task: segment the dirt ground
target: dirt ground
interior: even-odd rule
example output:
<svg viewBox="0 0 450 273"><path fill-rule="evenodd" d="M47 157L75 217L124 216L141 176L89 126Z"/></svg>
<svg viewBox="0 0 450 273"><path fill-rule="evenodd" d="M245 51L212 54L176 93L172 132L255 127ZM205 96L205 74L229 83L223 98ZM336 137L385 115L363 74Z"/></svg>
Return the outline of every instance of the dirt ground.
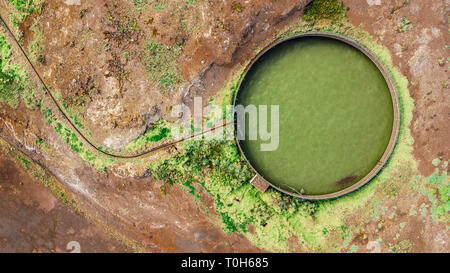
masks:
<svg viewBox="0 0 450 273"><path fill-rule="evenodd" d="M81 1L81 5L68 5L61 1L48 1L40 18L43 28L44 46L46 51L45 62L35 64L47 84L60 93L63 101L77 100L73 110L82 119L91 139L100 145L120 152L124 144L137 137L158 117L168 118L170 106L183 102L190 104L193 95L201 95L205 101L223 87L230 78L238 65L242 64L281 29L300 17L307 0L286 0L282 1L254 1L239 11L232 8L233 1L199 1L200 8L192 10L169 5L158 14L151 10L139 12L132 8L132 1ZM217 223L219 216L213 209L214 199L200 189L203 206L180 186L168 187L164 196L160 188L164 183L142 175L146 170L135 170L130 162L100 173L78 157L56 133L41 114L28 108L22 103L16 110L3 103L0 108L0 136L42 166L79 200L82 208L131 240L138 242L142 250L156 252L262 252L241 234L226 234ZM440 65L440 59L448 57L448 0L423 1L419 0L343 0L350 23L367 31L390 50L395 65L409 79L409 90L415 105L413 120L409 126L414 139L413 152L421 175L427 177L437 168L431 163L435 159L448 160L450 149L450 98L448 94L448 64ZM109 237L104 229L93 225L79 215L72 212L47 189L33 180L22 166L3 156L0 161L0 252L65 252L68 241L79 241L82 252L119 252L132 251ZM449 234L445 224L435 222L430 215L420 215L415 218L407 217L412 203L431 203L425 196L416 193L400 197L386 206L398 206L396 220L371 221L361 233L353 238L351 244L359 246L360 251L372 251L365 246L375 237L391 238L383 243L394 245L401 241L414 240L414 252L448 252ZM168 93L160 92L158 85L148 80L143 56L149 32L156 42L171 45L183 41L185 50L175 59L183 80ZM131 33L121 31L107 19L111 12L120 18L126 14L135 19L139 30ZM32 20L27 20L19 27L24 31L23 44L27 45L34 36L29 30ZM398 26L405 17L413 24L411 30L399 33ZM155 160L173 152L169 149L150 155L148 160ZM44 139L51 145L45 149L35 146L35 139ZM400 233L393 225L407 221L406 228ZM25 63L16 50L14 60ZM299 242L293 241L293 250L300 250ZM181 23L186 15L187 26ZM202 17L202 24L194 24ZM6 17L6 8L0 14ZM36 79L28 69L31 79ZM356 214L353 221L359 221ZM83 9L86 13L80 18Z"/></svg>
<svg viewBox="0 0 450 273"><path fill-rule="evenodd" d="M35 253L58 252L70 252L76 250L70 245L74 242L79 244L79 251L84 252L130 252L131 250L126 248L118 242L114 240L102 229L90 223L80 215L74 213L60 200L56 198L50 190L38 182L25 171L24 167L11 160L2 157L0 161L0 252L6 253L11 252Z"/></svg>

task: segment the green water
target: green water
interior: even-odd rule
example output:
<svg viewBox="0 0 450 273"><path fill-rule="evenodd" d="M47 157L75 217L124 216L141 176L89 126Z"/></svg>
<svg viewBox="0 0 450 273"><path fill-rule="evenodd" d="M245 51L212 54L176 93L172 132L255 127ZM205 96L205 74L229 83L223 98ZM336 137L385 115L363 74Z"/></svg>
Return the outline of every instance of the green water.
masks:
<svg viewBox="0 0 450 273"><path fill-rule="evenodd" d="M353 185L371 171L383 154L389 142L393 123L393 107L389 89L381 73L369 58L353 47L344 43L330 38L312 37L305 37L283 43L266 52L253 66L245 77L238 94L237 104L248 105L279 105L279 147L274 151L261 151L260 144L269 141L255 140L248 140L248 129L246 140L240 142L245 155L258 172L274 185L291 192L315 195L332 193Z"/></svg>

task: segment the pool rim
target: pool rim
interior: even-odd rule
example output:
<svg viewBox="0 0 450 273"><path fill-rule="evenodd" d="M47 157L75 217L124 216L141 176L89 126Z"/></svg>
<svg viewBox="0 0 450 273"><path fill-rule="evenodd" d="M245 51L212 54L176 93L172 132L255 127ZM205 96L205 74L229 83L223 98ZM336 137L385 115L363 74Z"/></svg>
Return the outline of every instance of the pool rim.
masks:
<svg viewBox="0 0 450 273"><path fill-rule="evenodd" d="M263 55L276 46L287 41L307 37L325 37L343 42L357 49L370 59L376 66L383 76L388 86L391 96L393 111L393 119L392 130L389 142L383 154L376 164L368 174L354 184L344 189L332 193L315 195L301 194L294 192L285 190L273 184L262 176L251 163L245 154L237 137L237 128L236 113L234 113L234 139L241 154L259 178L269 185L277 190L289 195L303 199L310 200L322 200L333 199L344 196L357 190L369 183L384 167L392 154L397 142L399 133L401 119L399 98L397 92L396 87L389 73L378 58L367 48L363 45L352 39L338 34L325 32L318 32L312 31L304 33L297 34L287 38L275 40L258 53L246 67L237 85L233 100L233 106L236 106L239 91L244 80L249 71L258 60Z"/></svg>

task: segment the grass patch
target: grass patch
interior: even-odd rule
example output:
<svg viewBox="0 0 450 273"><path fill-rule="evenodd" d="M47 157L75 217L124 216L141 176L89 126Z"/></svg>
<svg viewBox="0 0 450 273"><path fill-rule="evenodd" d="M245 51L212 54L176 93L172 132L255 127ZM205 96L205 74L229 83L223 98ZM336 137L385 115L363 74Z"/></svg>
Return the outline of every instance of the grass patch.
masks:
<svg viewBox="0 0 450 273"><path fill-rule="evenodd" d="M31 162L25 158L25 157L20 154L18 154L17 157L26 169L29 169L31 165Z"/></svg>
<svg viewBox="0 0 450 273"><path fill-rule="evenodd" d="M29 81L26 76L26 72L18 65L14 64L15 65L10 64L11 52L11 46L7 42L4 36L0 34L0 101L4 102L14 108L18 106L20 97L22 96L29 87Z"/></svg>
<svg viewBox="0 0 450 273"><path fill-rule="evenodd" d="M139 31L139 27L136 18L125 15L120 14L115 9L109 8L108 12L107 21L106 25L114 29L113 31L104 31L103 33L108 40L114 40L117 44L122 45L123 41L128 41L136 36L138 31Z"/></svg>
<svg viewBox="0 0 450 273"><path fill-rule="evenodd" d="M432 204L430 211L432 216L435 221L442 222L450 222L450 185L448 177L448 172L444 169L446 169L448 165L448 161L442 162L442 166L443 172L436 168L433 174L429 177L425 177L417 176L416 181L413 186L417 191L428 197L428 198ZM437 162L437 167L441 164L441 162Z"/></svg>
<svg viewBox="0 0 450 273"><path fill-rule="evenodd" d="M125 150L132 151L139 151L143 150L147 148L154 143L158 142L170 136L170 126L167 122L161 119L152 124L146 131L143 135L129 143L125 146Z"/></svg>
<svg viewBox="0 0 450 273"><path fill-rule="evenodd" d="M325 19L330 20L334 23L345 21L347 17L346 16L347 8L345 8L343 2L335 0L314 0L305 8L304 15L304 20L309 23L315 23L321 20Z"/></svg>
<svg viewBox="0 0 450 273"><path fill-rule="evenodd" d="M44 116L49 124L53 127L56 132L64 141L69 146L71 150L78 154L80 158L90 164L91 166L100 171L105 171L107 167L108 167L115 163L115 159L109 156L93 153L85 147L83 145L83 141L81 141L72 129L68 127L58 120L49 107L43 110Z"/></svg>
<svg viewBox="0 0 450 273"><path fill-rule="evenodd" d="M277 215L284 215L288 218L290 214L300 212L308 216L314 213L316 208L315 203L301 200L270 189L266 194L261 194L247 182L255 175L239 152L234 141L219 141L191 140L184 143L182 153L178 153L167 159L161 161L151 167L152 173L156 179L165 180L170 184L178 183L187 187L190 193L199 199L198 193L196 193L193 183L200 185L211 195L215 197L215 209L220 216L223 230L229 233L238 231L247 234L249 224L266 226L269 219Z"/></svg>

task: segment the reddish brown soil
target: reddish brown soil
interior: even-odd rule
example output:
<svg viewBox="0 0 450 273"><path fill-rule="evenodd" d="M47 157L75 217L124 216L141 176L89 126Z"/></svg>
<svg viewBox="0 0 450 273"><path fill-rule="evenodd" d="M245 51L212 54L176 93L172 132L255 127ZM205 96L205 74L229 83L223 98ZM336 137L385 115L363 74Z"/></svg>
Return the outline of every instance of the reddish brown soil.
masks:
<svg viewBox="0 0 450 273"><path fill-rule="evenodd" d="M0 164L0 252L69 252L74 249L67 249L67 244L72 241L80 243L80 252L125 252L129 251L118 242L110 238L108 234L100 228L93 225L80 215L74 213L67 206L54 196L52 192L27 174L23 167L2 156Z"/></svg>
<svg viewBox="0 0 450 273"><path fill-rule="evenodd" d="M175 104L183 100L188 104L193 94L201 94L205 99L222 87L235 65L249 59L257 47L265 43L280 28L299 17L301 6L307 1L258 1L254 6L248 5L240 12L230 11L228 1L222 9L213 5L210 14L205 10L208 20L224 20L229 31L220 32L212 28L210 36L204 37L212 23L208 21L197 32L180 37L178 30L168 23L170 8L154 18L151 24L144 23L149 19L149 14L135 15L142 33L153 33L153 28L157 28L156 40L169 45L185 38L185 49L178 62L183 75L189 83L185 87L165 97L148 82L138 52L142 50L143 38L139 32L127 45L111 40L111 53L96 54L95 49L107 40L102 19L107 15L107 7L99 1L82 1L84 6L66 6L60 1L50 1L42 18L44 26L44 36L55 38L45 40L48 63L37 67L49 84L66 98L85 92L89 77L96 78L96 88L101 91L91 95L93 103L106 102L124 103L121 112L105 111L106 115L85 124L92 132L92 137L100 143L111 135L128 137L143 129L153 113L155 104L163 115L170 104ZM42 165L79 199L83 208L149 251L162 252L205 251L261 251L240 235L226 235L219 226L220 220L211 207L214 201L203 192L202 197L210 214L205 213L205 207L179 186L169 187L165 196L160 189L162 182L153 180L149 177L129 178L120 177L109 170L105 173L94 170L67 147L45 120L40 112L33 111L23 105L14 110L2 103L0 110L0 136ZM450 150L449 101L448 90L441 84L448 81L448 67L439 65L439 59L449 56L445 48L448 43L448 0L429 1L411 0L405 6L403 0L380 0L381 5L367 5L378 1L344 0L350 22L367 30L392 52L395 64L410 81L409 89L415 101L414 119L410 126L414 139L414 155L418 161L421 174L428 177L435 168L430 162L435 158L448 159ZM60 216L65 207L43 190L34 190L37 186L30 181L22 185L13 184L28 177L12 166L6 158L1 160L12 179L0 180L8 190L0 189L0 195L5 195L5 206L15 207L35 222L48 222L43 231L28 229L26 235L21 235L23 222L16 218L0 224L1 232L6 225L14 234L0 247L10 247L12 237L18 236L21 247L9 251L32 251L35 246L43 251L64 250L69 238L86 242L90 237L79 231L90 226L76 215L74 220ZM429 203L425 197L416 194L402 197L395 201L399 211L395 222L388 220L373 221L352 241L364 252L368 241L376 240L382 234L389 240L386 244L414 238L413 251L448 251L448 236L444 225L435 223L429 215L417 217L405 227L400 238L394 239L398 230L393 227L407 218L411 204ZM103 248L89 248L89 243L82 243L82 250L101 251L124 251L105 237L97 243ZM407 17L413 24L413 28L403 33L396 32L402 17ZM37 148L34 143L40 137L52 145L45 151ZM112 81L127 71L131 71L130 80ZM293 251L300 251L297 238L289 238ZM34 245L31 233L43 235L38 244ZM82 45L82 38L93 31L96 38L90 38ZM18 200L10 194L15 192L9 185L22 192ZM154 160L169 153L171 149L153 155ZM56 224L57 233L51 236L46 232ZM89 10L80 21L79 12L85 7ZM130 52L131 59L122 58L124 49ZM230 47L219 48L228 38ZM93 234L101 234L101 230L91 227ZM125 6L112 6L119 13ZM23 62L17 53L12 57L19 62ZM75 233L66 238L64 234L72 233L72 227ZM85 115L86 109L80 108L79 112ZM112 104L106 104L105 109L111 109ZM110 67L109 60L117 60ZM98 112L104 110L99 103Z"/></svg>

